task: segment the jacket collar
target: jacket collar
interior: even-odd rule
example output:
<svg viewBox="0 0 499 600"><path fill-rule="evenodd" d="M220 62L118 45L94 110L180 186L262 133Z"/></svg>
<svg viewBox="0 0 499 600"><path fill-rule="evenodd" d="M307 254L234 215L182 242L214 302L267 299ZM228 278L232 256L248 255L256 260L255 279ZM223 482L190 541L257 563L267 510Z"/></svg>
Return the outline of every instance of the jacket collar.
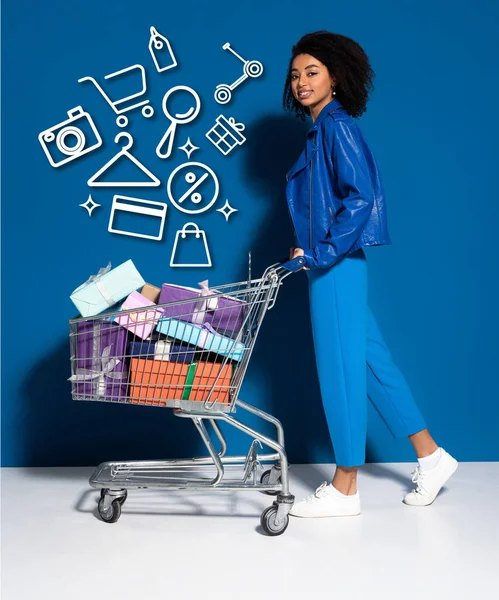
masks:
<svg viewBox="0 0 499 600"><path fill-rule="evenodd" d="M305 150L301 154L296 162L287 174L287 179L288 181L307 166L311 160L317 149L314 136L320 125L326 118L330 114L335 110L344 107L338 99L331 100L331 102L324 106L307 135L307 142Z"/></svg>
<svg viewBox="0 0 499 600"><path fill-rule="evenodd" d="M324 106L319 114L316 119L308 133L311 133L317 130L320 125L325 118L335 110L344 107L338 99L334 99Z"/></svg>

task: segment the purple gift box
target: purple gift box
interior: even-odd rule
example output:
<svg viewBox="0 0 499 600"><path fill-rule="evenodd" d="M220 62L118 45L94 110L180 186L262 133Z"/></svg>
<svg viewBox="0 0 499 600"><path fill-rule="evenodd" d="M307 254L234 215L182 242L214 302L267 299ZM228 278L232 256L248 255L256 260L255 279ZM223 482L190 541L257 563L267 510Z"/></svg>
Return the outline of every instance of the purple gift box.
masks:
<svg viewBox="0 0 499 600"><path fill-rule="evenodd" d="M162 287L158 302L159 305L174 302L184 301L194 299L194 302L187 302L161 308L165 317L191 322L200 325L207 323L224 334L238 333L241 329L243 324L245 311L244 302L238 299L227 296L210 297L210 294L218 293L216 289L210 291L207 280L199 283L201 289L187 287L166 283Z"/></svg>
<svg viewBox="0 0 499 600"><path fill-rule="evenodd" d="M126 397L127 393L128 373L128 362L125 358L127 341L127 330L112 322L101 320L94 320L77 323L76 353L71 381L73 385L73 396L97 399L115 400Z"/></svg>

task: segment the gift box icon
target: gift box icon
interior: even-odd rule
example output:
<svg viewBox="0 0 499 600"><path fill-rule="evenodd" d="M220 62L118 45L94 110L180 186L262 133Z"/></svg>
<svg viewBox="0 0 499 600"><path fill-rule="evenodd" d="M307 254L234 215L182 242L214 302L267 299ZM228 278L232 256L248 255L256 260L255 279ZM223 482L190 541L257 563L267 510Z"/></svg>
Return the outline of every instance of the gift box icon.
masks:
<svg viewBox="0 0 499 600"><path fill-rule="evenodd" d="M206 133L206 137L225 155L232 151L237 145L241 145L247 140L241 133L245 128L244 124L240 123L236 123L235 119L231 117L228 120L225 116L221 115L216 120L215 125Z"/></svg>

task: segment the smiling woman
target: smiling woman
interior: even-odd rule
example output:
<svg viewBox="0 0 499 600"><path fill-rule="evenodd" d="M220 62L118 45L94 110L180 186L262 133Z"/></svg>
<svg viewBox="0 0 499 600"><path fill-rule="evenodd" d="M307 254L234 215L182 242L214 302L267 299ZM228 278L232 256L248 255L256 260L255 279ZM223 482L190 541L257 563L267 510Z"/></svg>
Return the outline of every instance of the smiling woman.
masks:
<svg viewBox="0 0 499 600"><path fill-rule="evenodd" d="M335 77L331 76L326 66L309 54L300 54L293 61L290 76L292 93L301 106L309 109L313 122L324 106L330 102L335 94L334 88L336 81Z"/></svg>
<svg viewBox="0 0 499 600"><path fill-rule="evenodd" d="M416 489L405 496L404 503L414 506L426 506L433 502L441 488L457 468L457 461L434 442L403 375L394 364L368 305L367 294L367 262L363 247L390 244L383 187L376 161L364 135L354 119L365 112L374 74L366 54L357 42L341 35L323 31L303 36L293 48L283 95L283 106L303 119L309 115L314 123L307 135L305 148L287 176L286 197L298 247L290 250L290 260L283 265L291 271L307 269L313 338L322 399L337 463L336 471L331 485L324 482L313 495L294 505L290 514L301 517L352 516L361 513L356 470L364 463L367 428L367 397L371 401L395 438L408 436L415 449L419 464L414 472Z"/></svg>

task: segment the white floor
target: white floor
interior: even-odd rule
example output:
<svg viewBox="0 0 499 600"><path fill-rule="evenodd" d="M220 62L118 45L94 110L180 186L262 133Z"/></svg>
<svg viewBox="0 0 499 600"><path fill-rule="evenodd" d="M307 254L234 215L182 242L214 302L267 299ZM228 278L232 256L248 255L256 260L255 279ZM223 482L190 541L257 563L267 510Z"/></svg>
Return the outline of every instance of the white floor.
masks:
<svg viewBox="0 0 499 600"><path fill-rule="evenodd" d="M292 518L287 531L279 537L265 537L259 524L261 511L272 503L272 497L255 492L162 492L151 490L131 490L118 523L104 524L96 514L98 493L87 485L92 468L2 469L2 600L62 600L162 598L215 600L257 598L267 599L326 598L417 600L486 598L495 596L499 582L499 463L463 463L432 506L420 508L406 507L401 501L410 484L411 463L365 465L358 474L363 514L357 517L308 520ZM293 465L291 469L291 490L298 500L334 473L334 465Z"/></svg>

